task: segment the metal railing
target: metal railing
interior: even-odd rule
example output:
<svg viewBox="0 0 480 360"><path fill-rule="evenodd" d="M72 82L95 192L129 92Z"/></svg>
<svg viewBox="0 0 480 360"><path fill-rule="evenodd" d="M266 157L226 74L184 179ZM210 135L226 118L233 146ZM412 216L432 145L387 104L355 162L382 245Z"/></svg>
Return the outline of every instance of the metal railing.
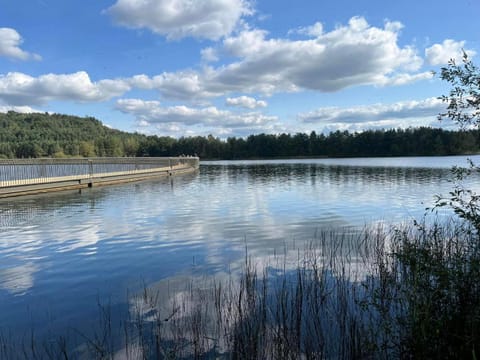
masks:
<svg viewBox="0 0 480 360"><path fill-rule="evenodd" d="M100 158L56 159L49 158L33 159L0 159L0 187L31 185L76 180L80 181L89 179L93 180L99 178L143 174L172 171L191 168L196 169L199 165L199 161L198 157L170 157L166 158Z"/></svg>

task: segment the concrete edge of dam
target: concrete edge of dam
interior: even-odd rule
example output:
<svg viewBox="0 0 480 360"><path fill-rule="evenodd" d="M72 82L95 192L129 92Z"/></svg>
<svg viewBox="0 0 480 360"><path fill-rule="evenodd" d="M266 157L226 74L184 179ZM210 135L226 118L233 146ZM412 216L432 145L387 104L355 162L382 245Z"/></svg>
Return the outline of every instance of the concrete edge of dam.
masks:
<svg viewBox="0 0 480 360"><path fill-rule="evenodd" d="M168 158L103 158L81 159L16 159L0 160L0 198L4 198L38 194L51 192L117 184L146 180L154 178L175 176L197 171L199 167L199 157L170 157Z"/></svg>

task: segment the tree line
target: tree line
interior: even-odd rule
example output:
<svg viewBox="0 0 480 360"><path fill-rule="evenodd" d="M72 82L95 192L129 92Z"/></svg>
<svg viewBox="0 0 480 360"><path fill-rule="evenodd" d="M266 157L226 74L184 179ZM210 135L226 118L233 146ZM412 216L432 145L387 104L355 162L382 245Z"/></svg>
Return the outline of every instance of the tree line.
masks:
<svg viewBox="0 0 480 360"><path fill-rule="evenodd" d="M73 157L148 156L160 156L197 155L203 159L237 159L297 157L414 156L449 155L480 153L480 133L479 129L452 131L428 127L382 130L369 130L362 132L335 131L327 135L314 132L290 134L263 134L251 135L246 138L231 137L224 140L211 136L201 136L176 138L161 136L149 136L142 134L125 132L107 127L95 118L43 113L23 114L10 111L0 115L0 158Z"/></svg>

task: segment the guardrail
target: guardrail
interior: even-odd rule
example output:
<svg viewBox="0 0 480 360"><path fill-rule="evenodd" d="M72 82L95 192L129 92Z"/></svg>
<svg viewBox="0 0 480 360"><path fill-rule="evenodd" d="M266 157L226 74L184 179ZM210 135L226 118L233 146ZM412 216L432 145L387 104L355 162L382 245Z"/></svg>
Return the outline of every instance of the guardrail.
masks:
<svg viewBox="0 0 480 360"><path fill-rule="evenodd" d="M134 181L156 176L165 176L177 173L193 171L199 168L199 157L169 157L167 158L101 158L57 159L0 159L0 197L19 195L23 193L30 193L41 192L65 188L91 186L95 184Z"/></svg>

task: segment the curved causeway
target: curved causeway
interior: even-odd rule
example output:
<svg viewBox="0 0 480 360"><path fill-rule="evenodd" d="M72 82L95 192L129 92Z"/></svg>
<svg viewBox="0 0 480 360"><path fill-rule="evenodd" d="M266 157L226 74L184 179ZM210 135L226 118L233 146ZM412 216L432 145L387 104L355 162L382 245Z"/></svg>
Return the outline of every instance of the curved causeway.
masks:
<svg viewBox="0 0 480 360"><path fill-rule="evenodd" d="M143 180L155 177L170 176L197 171L199 167L199 157L172 157L112 158L91 158L57 159L50 158L34 159L12 159L0 160L0 198L34 194L71 189Z"/></svg>

